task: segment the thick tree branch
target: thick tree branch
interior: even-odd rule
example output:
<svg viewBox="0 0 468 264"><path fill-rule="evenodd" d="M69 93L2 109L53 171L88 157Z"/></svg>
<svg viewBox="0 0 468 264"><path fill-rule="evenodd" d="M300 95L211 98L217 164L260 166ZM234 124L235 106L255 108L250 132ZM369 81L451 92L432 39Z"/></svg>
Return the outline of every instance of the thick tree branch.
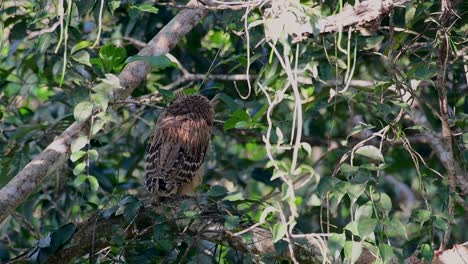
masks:
<svg viewBox="0 0 468 264"><path fill-rule="evenodd" d="M0 223L9 215L37 188L44 178L67 160L70 154L70 145L77 136L89 129L89 123L79 123L75 122L58 137L41 153L31 161L5 186L0 191ZM144 56L153 56L165 54L178 43L180 39L184 36L207 14L207 10L197 9L188 9L182 11L171 20L138 54ZM145 62L141 61L136 61L127 65L119 75L120 84L124 89L117 89L114 96L117 100L125 98L145 79L147 74L151 71L151 66ZM188 5L199 5L200 3L196 0L191 0Z"/></svg>
<svg viewBox="0 0 468 264"><path fill-rule="evenodd" d="M318 27L321 33L330 33L340 31L349 26L365 26L366 24L379 19L386 15L396 6L400 6L409 0L370 0L368 1L362 1L353 7L349 6L345 7L343 11L339 14L323 18L318 21Z"/></svg>
<svg viewBox="0 0 468 264"><path fill-rule="evenodd" d="M111 246L111 238L116 235L121 236L127 241L139 239L151 239L151 235L156 221L150 216L156 212L167 212L167 204L163 206L148 206L141 208L130 227L132 228L124 228L129 226L124 220L122 215L110 217L106 219L99 216L94 216L82 223L78 225L75 233L69 242L67 247L60 249L46 261L49 263L67 263L71 261L75 258L83 256L92 252L97 252L104 248ZM236 236L230 231L225 228L223 222L224 216L219 212L214 212L200 213L199 219L187 225L187 219L176 218L173 214L176 210L172 208L171 213L165 213L168 220L167 224L171 227L170 233L182 240L184 235L188 235L194 237L214 243L231 247L252 257L259 256L269 253L276 255L277 258L287 258L288 256L277 252L273 244L273 239L270 230L259 227L250 229L249 232L252 236L251 240L247 241L241 236ZM318 245L310 244L307 248L297 244L297 254L303 262L300 263L321 263L321 256ZM115 234L112 230L115 225L123 227L126 231L121 234ZM179 201L170 202L170 207L174 207Z"/></svg>

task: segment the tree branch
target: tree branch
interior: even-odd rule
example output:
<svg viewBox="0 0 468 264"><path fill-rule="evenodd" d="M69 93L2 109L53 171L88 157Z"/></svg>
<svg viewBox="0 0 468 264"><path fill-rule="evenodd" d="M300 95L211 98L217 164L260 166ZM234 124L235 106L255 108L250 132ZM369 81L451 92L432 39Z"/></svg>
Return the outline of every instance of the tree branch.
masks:
<svg viewBox="0 0 468 264"><path fill-rule="evenodd" d="M439 32L441 36L440 38L439 57L439 62L437 66L437 77L436 86L438 93L440 120L442 124L442 139L445 149L445 154L440 158L442 159L446 169L448 178L448 184L450 193L448 199L448 212L450 216L454 216L454 201L452 196L456 191L456 182L455 159L452 142L452 132L449 123L448 111L447 92L445 85L445 78L447 67L447 62L449 54L449 37L445 31L449 26L452 9L452 2L449 0L442 0L441 3L442 13L440 17L442 28ZM450 221L442 242L440 248L444 249L449 240L451 229L451 221Z"/></svg>
<svg viewBox="0 0 468 264"><path fill-rule="evenodd" d="M254 75L238 74L201 74L187 73L185 74L184 74L174 82L169 84L169 85L164 86L163 89L168 90L173 90L185 83L191 82L192 81L209 80L232 81L245 81L249 79L254 79L258 76Z"/></svg>
<svg viewBox="0 0 468 264"><path fill-rule="evenodd" d="M90 128L88 122L80 123L75 122L58 137L43 151L31 161L6 185L0 191L0 224L9 215L37 188L44 178L67 160L70 154L70 145L76 137ZM170 21L138 54L144 56L153 56L166 54L184 36L207 14L207 10L197 9L183 10ZM113 97L118 100L125 98L145 79L147 74L151 71L151 66L143 61L135 61L127 65L119 75L120 84L124 89L117 89ZM187 5L195 5L200 4L197 0L192 0Z"/></svg>
<svg viewBox="0 0 468 264"><path fill-rule="evenodd" d="M188 219L181 219L173 215L180 200L165 203L165 205L149 206L140 209L129 229L125 227L130 225L124 221L123 215L115 216L106 219L97 215L78 225L74 234L66 246L58 250L54 255L47 259L47 263L67 263L78 257L83 256L92 252L97 252L111 245L112 236L120 235L127 241L138 239L147 239L151 240L150 236L153 232L153 227L157 224L151 216L155 213L166 212L167 224L171 227L170 233L177 237L178 240L183 240L184 235L195 237L217 244L229 246L254 258L269 253L280 259L289 258L287 253L281 254L276 251L273 242L273 238L270 231L261 227L252 228L248 233L252 234L252 239L247 241L241 236L236 236L224 227L224 216L218 211L200 209L200 212L207 212L206 214L200 213L199 218L190 224L186 223ZM303 263L322 263L320 251L318 245L310 244L307 248L296 244L296 253ZM125 228L125 232L121 234L117 234L112 231L115 225ZM171 209L169 214L167 208ZM26 260L26 256L21 259Z"/></svg>
<svg viewBox="0 0 468 264"><path fill-rule="evenodd" d="M378 20L390 12L396 6L400 6L409 0L371 0L369 1L363 1L353 7L349 6L345 7L343 11L339 14L323 18L318 21L318 27L321 33L330 33L340 31L349 26L363 26L370 22Z"/></svg>

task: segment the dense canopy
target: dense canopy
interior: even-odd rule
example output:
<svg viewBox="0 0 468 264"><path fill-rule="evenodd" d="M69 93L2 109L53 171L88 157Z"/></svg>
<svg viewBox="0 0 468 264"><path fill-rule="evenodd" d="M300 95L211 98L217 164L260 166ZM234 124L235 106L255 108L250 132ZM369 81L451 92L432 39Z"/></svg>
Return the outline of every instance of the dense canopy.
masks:
<svg viewBox="0 0 468 264"><path fill-rule="evenodd" d="M0 2L0 214L0 263L28 261L34 263L311 263L431 263L433 259L447 264L468 262L467 234L468 84L468 6L465 1L405 0L322 0L154 1L138 0L4 0ZM196 188L196 196L173 196L155 204L144 186L144 156L149 137L161 112L175 99L175 91L218 98L210 144L204 161L204 183Z"/></svg>

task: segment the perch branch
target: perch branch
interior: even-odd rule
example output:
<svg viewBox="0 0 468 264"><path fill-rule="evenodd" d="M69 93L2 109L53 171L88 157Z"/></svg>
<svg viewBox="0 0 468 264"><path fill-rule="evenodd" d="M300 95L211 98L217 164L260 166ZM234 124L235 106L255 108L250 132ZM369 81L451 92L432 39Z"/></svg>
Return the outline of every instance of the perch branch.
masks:
<svg viewBox="0 0 468 264"><path fill-rule="evenodd" d="M170 232L175 235L183 233L192 236L214 243L229 246L244 253L257 255L271 254L275 254L276 250L273 244L273 238L270 231L261 227L252 228L248 233L252 235L251 239L247 240L241 236L236 236L230 231L225 228L222 221L223 217L217 213L212 213L207 215L200 214L200 219L198 225L196 222L188 226L182 222L177 222L185 220L173 216L167 215L168 223L171 229ZM95 216L82 223L78 224L77 229L68 244L69 246L61 248L52 256L46 261L49 263L67 263L78 257L83 256L91 252L97 252L111 245L111 239L114 234L111 229L116 225L125 226L123 215L109 217L106 219L99 216ZM159 212L164 211L163 206L147 206L141 209L133 222L132 227L125 230L124 234L117 234L123 236L126 241L142 238L152 233L153 227L155 224L154 219L149 216L155 212ZM307 248L296 245L296 253L303 263L321 263L321 254L316 245L311 245ZM279 255L278 258L290 258L286 255Z"/></svg>

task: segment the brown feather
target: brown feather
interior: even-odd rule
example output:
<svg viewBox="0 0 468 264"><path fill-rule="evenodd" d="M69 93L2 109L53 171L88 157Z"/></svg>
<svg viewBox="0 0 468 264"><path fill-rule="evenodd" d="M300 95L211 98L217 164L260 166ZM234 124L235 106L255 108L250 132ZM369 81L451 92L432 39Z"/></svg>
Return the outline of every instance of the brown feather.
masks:
<svg viewBox="0 0 468 264"><path fill-rule="evenodd" d="M145 168L145 184L148 190L153 193L156 197L166 197L176 194L183 185L194 182L194 178L196 173L200 168L203 162L208 148L214 116L214 110L208 99L200 95L194 95L186 96L178 94L177 98L160 116L156 124L156 128L150 137L146 155ZM188 191L185 186L184 193Z"/></svg>

